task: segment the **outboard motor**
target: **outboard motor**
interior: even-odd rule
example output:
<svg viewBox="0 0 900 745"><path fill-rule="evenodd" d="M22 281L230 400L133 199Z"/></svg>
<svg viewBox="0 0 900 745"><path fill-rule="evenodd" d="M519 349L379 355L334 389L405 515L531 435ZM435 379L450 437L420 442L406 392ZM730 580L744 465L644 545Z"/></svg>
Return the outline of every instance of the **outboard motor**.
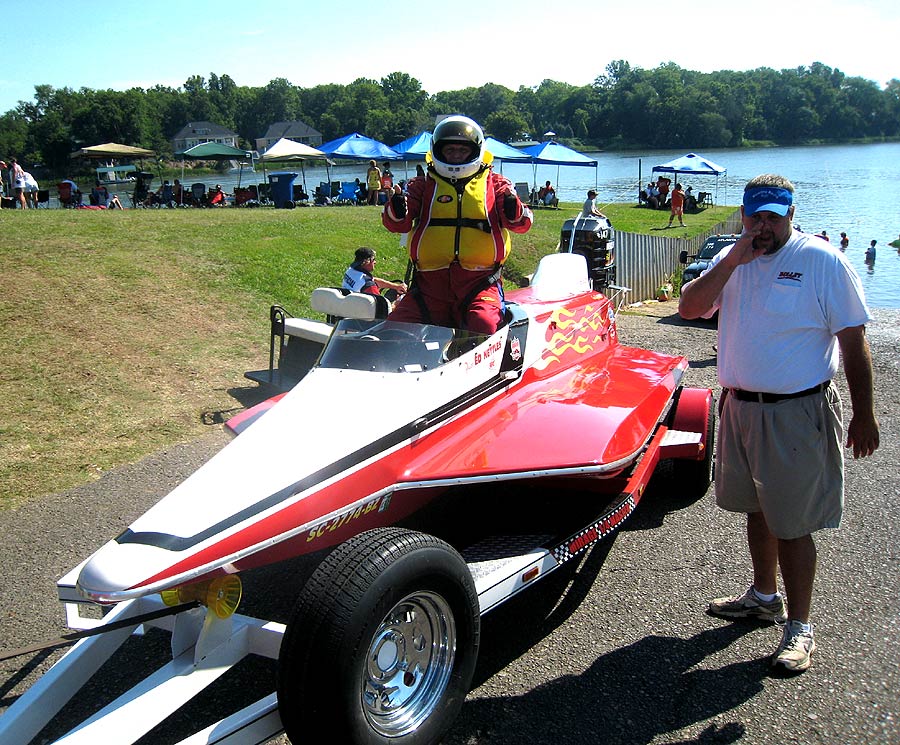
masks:
<svg viewBox="0 0 900 745"><path fill-rule="evenodd" d="M611 285L615 284L616 278L614 255L615 244L613 227L607 218L587 217L579 217L565 221L562 227L559 252L564 253L572 252L583 255L587 261L588 273L592 288L596 291L603 292Z"/></svg>

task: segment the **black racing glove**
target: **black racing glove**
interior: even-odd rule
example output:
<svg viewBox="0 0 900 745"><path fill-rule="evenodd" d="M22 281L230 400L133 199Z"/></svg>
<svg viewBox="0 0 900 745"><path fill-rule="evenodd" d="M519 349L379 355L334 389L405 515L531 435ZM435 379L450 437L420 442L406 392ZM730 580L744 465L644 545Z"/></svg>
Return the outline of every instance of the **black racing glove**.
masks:
<svg viewBox="0 0 900 745"><path fill-rule="evenodd" d="M518 208L518 201L517 197L511 194L507 194L504 198L503 207L505 216L508 220L513 221L517 218Z"/></svg>
<svg viewBox="0 0 900 745"><path fill-rule="evenodd" d="M393 194L391 198L392 211L397 219L401 220L405 218L407 213L406 197L401 194Z"/></svg>

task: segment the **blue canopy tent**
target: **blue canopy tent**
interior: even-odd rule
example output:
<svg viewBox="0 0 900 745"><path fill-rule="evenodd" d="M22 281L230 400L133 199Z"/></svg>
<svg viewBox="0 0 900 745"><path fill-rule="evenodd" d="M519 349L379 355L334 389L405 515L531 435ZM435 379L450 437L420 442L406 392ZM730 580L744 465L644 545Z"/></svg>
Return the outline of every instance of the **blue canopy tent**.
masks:
<svg viewBox="0 0 900 745"><path fill-rule="evenodd" d="M494 159L500 163L500 173L502 173L502 166L504 161L512 161L524 163L532 160L531 156L523 151L509 145L492 137L488 136L485 140L486 149L494 156Z"/></svg>
<svg viewBox="0 0 900 745"><path fill-rule="evenodd" d="M396 152L404 159L405 171L405 177L409 179L408 167L409 161L423 161L431 146L432 137L432 133L423 131L394 145L392 149Z"/></svg>
<svg viewBox="0 0 900 745"><path fill-rule="evenodd" d="M395 160L402 159L401 155L387 145L383 143L358 133L352 133L318 146L318 149L325 153L328 158L350 160L375 160L379 162L386 160ZM330 167L326 161L329 182L331 182Z"/></svg>
<svg viewBox="0 0 900 745"><path fill-rule="evenodd" d="M551 140L522 149L522 152L530 156L533 165L534 183L535 189L537 185L537 165L557 165L557 187L559 184L559 169L563 166L570 166L593 167L595 171L595 188L598 182L598 175L597 170L598 162L579 152Z"/></svg>
<svg viewBox="0 0 900 745"><path fill-rule="evenodd" d="M426 153L430 150L432 138L432 133L425 131L406 139L391 148L405 160L424 160Z"/></svg>
<svg viewBox="0 0 900 745"><path fill-rule="evenodd" d="M398 160L403 156L385 144L358 133L352 133L317 147L330 158L361 160Z"/></svg>
<svg viewBox="0 0 900 745"><path fill-rule="evenodd" d="M666 163L652 167L652 173L671 173L677 183L679 174L698 175L714 175L716 179L716 202L718 202L718 177L727 173L725 168L700 155L693 153L689 153Z"/></svg>

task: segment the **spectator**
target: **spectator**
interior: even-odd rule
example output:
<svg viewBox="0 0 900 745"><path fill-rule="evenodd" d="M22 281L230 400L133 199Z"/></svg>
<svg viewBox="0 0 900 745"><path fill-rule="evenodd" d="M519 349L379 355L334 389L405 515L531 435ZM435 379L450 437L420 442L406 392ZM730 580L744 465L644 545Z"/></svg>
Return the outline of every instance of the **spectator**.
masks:
<svg viewBox="0 0 900 745"><path fill-rule="evenodd" d="M876 255L876 248L877 240L872 239L869 246L866 250L865 255L865 261L870 262L875 261Z"/></svg>
<svg viewBox="0 0 900 745"><path fill-rule="evenodd" d="M723 509L747 514L747 537L754 581L742 595L713 599L708 610L717 616L784 622L781 640L771 660L772 666L793 674L808 669L815 646L810 613L816 566L815 531L840 526L843 505L842 404L832 380L842 359L852 408L846 443L855 458L870 456L879 446L879 426L875 416L871 358L864 327L871 319L859 278L843 254L792 228L794 185L782 176L768 174L754 178L745 186L741 211L743 231L739 239L714 257L705 273L682 287L678 312L686 319L709 316L718 308L718 378L723 389L716 453L715 499ZM786 593L787 609L776 582L779 565Z"/></svg>
<svg viewBox="0 0 900 745"><path fill-rule="evenodd" d="M99 180L97 180L89 195L89 200L91 205L98 206L105 208L108 207L110 198L108 190Z"/></svg>
<svg viewBox="0 0 900 745"><path fill-rule="evenodd" d="M15 199L19 204L21 209L27 209L27 204L25 194L26 185L24 171L18 163L16 157L10 159L9 170L9 178Z"/></svg>
<svg viewBox="0 0 900 745"><path fill-rule="evenodd" d="M393 174L390 170L387 161L383 165L384 167L381 172L381 193L384 194L384 203L393 195L394 187ZM382 201L379 194L379 204Z"/></svg>
<svg viewBox="0 0 900 745"><path fill-rule="evenodd" d="M29 208L37 208L37 194L39 190L38 182L35 179L30 172L24 171L23 170L25 186L24 191L26 202Z"/></svg>
<svg viewBox="0 0 900 745"><path fill-rule="evenodd" d="M226 195L219 184L216 184L214 188L209 190L207 201L208 206L213 207L225 206L225 199Z"/></svg>
<svg viewBox="0 0 900 745"><path fill-rule="evenodd" d="M642 190L642 201L645 201L648 207L652 209L657 209L659 205L659 190L653 182L649 182L644 190Z"/></svg>
<svg viewBox="0 0 900 745"><path fill-rule="evenodd" d="M348 268L343 275L342 287L353 292L358 292L378 295L383 290L394 290L394 296L405 294L408 288L404 282L394 282L374 276L375 264L377 260L375 250L368 247L360 247L355 252L354 262Z"/></svg>
<svg viewBox="0 0 900 745"><path fill-rule="evenodd" d="M684 202L685 194L680 183L676 182L675 187L671 194L671 210L667 228L672 227L672 221L677 215L680 227L686 227L683 220Z"/></svg>
<svg viewBox="0 0 900 745"><path fill-rule="evenodd" d="M410 179L406 195L394 194L384 209L381 221L390 232L407 233L409 255L416 272L410 292L401 299L389 318L396 321L427 323L464 329L483 334L492 334L502 323L504 312L501 272L511 248L510 232L525 233L531 228L532 212L521 203L510 180L492 171L493 156L486 150L483 131L476 122L464 116L451 116L441 121L434 131L426 176Z"/></svg>
<svg viewBox="0 0 900 745"><path fill-rule="evenodd" d="M70 179L65 179L58 184L58 195L61 206L77 208L82 204L82 193L75 182Z"/></svg>
<svg viewBox="0 0 900 745"><path fill-rule="evenodd" d="M598 193L594 190L589 190L587 193L587 198L584 203L582 208L581 215L583 217L598 217L603 218L607 217L595 206L595 200Z"/></svg>
<svg viewBox="0 0 900 745"><path fill-rule="evenodd" d="M375 160L370 160L366 176L367 200L367 205L377 205L378 201L378 195L382 187L381 180L381 172L377 165Z"/></svg>
<svg viewBox="0 0 900 745"><path fill-rule="evenodd" d="M538 200L546 206L551 206L555 207L558 206L558 200L556 196L555 190L552 186L550 181L548 179L543 187L540 188L538 192Z"/></svg>
<svg viewBox="0 0 900 745"><path fill-rule="evenodd" d="M662 208L666 206L668 202L668 197L671 181L672 180L666 177L660 176L657 180L656 184L658 200L658 207Z"/></svg>
<svg viewBox="0 0 900 745"><path fill-rule="evenodd" d="M684 210L692 213L697 211L698 205L696 197L693 193L691 185L685 190L684 201Z"/></svg>
<svg viewBox="0 0 900 745"><path fill-rule="evenodd" d="M367 185L358 178L356 178L355 182L357 189L357 204L368 203L368 194Z"/></svg>

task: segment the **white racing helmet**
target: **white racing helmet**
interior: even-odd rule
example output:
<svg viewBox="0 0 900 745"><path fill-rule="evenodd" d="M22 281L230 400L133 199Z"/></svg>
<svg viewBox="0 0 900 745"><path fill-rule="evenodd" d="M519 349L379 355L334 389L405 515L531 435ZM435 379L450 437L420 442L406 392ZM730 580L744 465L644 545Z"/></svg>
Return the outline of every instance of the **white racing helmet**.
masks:
<svg viewBox="0 0 900 745"><path fill-rule="evenodd" d="M444 177L453 179L466 178L476 173L480 167L484 156L485 140L481 127L473 120L465 116L455 115L444 119L435 128L432 139L431 152L432 159L436 172ZM467 160L463 163L453 164L447 162L444 157L443 148L450 143L455 144L463 143L470 146L471 152Z"/></svg>

